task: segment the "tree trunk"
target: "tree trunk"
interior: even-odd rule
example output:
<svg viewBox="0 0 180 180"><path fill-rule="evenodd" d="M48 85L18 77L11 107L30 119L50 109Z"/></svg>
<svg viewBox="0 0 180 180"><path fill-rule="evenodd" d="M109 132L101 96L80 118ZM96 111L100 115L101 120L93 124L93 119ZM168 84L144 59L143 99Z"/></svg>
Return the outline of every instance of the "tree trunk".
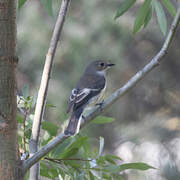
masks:
<svg viewBox="0 0 180 180"><path fill-rule="evenodd" d="M16 115L17 111L16 98L16 67L17 63L16 50L16 0L0 0L0 180L17 180L23 179L21 172L21 162L18 155L18 145L17 124Z"/></svg>

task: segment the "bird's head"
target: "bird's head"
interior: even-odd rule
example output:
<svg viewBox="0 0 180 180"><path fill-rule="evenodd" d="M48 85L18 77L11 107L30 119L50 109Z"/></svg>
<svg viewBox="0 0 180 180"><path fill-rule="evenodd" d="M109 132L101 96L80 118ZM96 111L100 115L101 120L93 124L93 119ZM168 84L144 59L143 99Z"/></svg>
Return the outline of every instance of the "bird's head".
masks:
<svg viewBox="0 0 180 180"><path fill-rule="evenodd" d="M104 74L106 70L110 68L115 65L115 64L108 62L110 61L100 60L96 60L98 61L94 61L90 63L86 69L87 71L92 72L96 72L100 74Z"/></svg>

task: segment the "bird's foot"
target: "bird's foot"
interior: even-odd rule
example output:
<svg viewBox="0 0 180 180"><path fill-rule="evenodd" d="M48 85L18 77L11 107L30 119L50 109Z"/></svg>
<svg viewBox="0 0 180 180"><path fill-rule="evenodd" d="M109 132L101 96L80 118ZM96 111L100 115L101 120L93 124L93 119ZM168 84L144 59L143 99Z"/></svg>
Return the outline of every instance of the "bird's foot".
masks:
<svg viewBox="0 0 180 180"><path fill-rule="evenodd" d="M100 106L99 107L102 112L102 105L104 104L104 100L101 102L96 104L96 106Z"/></svg>
<svg viewBox="0 0 180 180"><path fill-rule="evenodd" d="M83 120L85 120L85 116L83 115L81 116Z"/></svg>
<svg viewBox="0 0 180 180"><path fill-rule="evenodd" d="M74 136L76 134L73 132L71 132L67 130L66 131L65 129L64 134L65 137Z"/></svg>

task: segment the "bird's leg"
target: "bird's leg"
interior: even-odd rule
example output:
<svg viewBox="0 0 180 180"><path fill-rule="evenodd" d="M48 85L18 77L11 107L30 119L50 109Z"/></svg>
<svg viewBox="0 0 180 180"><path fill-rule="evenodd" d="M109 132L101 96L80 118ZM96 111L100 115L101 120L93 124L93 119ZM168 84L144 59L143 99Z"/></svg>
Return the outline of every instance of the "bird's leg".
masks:
<svg viewBox="0 0 180 180"><path fill-rule="evenodd" d="M104 100L103 100L99 103L94 104L97 106L99 106L99 107L102 112L102 105L104 104Z"/></svg>
<svg viewBox="0 0 180 180"><path fill-rule="evenodd" d="M83 115L81 115L81 123L84 123L85 121L85 116Z"/></svg>
<svg viewBox="0 0 180 180"><path fill-rule="evenodd" d="M83 120L85 120L85 116L83 115L81 116Z"/></svg>

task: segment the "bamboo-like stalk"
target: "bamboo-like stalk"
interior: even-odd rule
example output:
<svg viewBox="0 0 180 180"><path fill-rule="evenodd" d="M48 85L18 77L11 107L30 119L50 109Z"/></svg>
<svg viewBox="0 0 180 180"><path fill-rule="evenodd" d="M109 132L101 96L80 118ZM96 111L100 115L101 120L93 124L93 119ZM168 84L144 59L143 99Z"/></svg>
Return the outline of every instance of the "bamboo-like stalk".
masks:
<svg viewBox="0 0 180 180"><path fill-rule="evenodd" d="M35 111L34 119L32 129L32 133L29 145L30 153L30 157L34 155L35 152L37 152L38 148L39 139L41 122L43 118L45 107L47 95L48 87L51 73L52 69L53 61L55 54L58 42L60 38L65 19L67 12L67 10L71 0L62 0L61 5L59 12L59 14L55 25L53 34L51 39L50 44L46 58L43 72L37 100ZM30 179L33 180L38 180L39 172L39 163L36 163L30 170Z"/></svg>

